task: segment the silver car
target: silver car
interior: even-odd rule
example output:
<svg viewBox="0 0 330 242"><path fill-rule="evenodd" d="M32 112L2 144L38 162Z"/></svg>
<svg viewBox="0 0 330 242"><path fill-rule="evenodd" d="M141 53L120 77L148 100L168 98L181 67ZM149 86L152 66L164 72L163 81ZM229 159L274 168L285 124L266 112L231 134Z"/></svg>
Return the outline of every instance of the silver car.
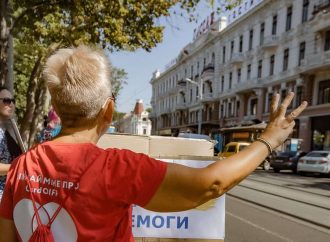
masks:
<svg viewBox="0 0 330 242"><path fill-rule="evenodd" d="M298 174L303 174L307 172L330 174L330 151L312 151L307 154L307 155L300 158L298 162L297 169Z"/></svg>

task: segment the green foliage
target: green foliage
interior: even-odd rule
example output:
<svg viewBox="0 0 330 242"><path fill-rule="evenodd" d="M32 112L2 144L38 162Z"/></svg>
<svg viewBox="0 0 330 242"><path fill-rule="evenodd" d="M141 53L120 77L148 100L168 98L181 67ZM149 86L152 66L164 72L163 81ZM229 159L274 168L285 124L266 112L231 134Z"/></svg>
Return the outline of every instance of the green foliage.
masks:
<svg viewBox="0 0 330 242"><path fill-rule="evenodd" d="M160 25L158 20L171 14L179 14L184 16L183 12L187 13L190 20L194 19L194 13L201 0L110 0L96 0L92 1L86 0L9 0L9 7L4 12L6 21L12 24L10 31L14 38L15 57L14 67L16 80L14 85L17 101L17 114L21 120L30 110L30 114L34 112L31 107L27 107L27 94L33 78L34 85L42 85L42 81L34 80L40 78L41 66L45 58L57 48L82 44L96 44L109 51L122 50L128 50L133 51L139 48L149 51L162 41L164 26ZM112 76L112 84L114 93L118 95L126 81L127 75L124 70L113 67ZM224 0L229 8L241 0ZM173 7L178 5L181 7L182 13L172 12ZM211 7L215 5L214 0L208 0ZM41 88L34 88L34 93ZM49 48L56 45L56 48Z"/></svg>
<svg viewBox="0 0 330 242"><path fill-rule="evenodd" d="M112 65L111 76L111 81L112 91L116 97L117 97L122 89L124 84L127 84L127 74L125 70L123 69L117 68L113 66Z"/></svg>
<svg viewBox="0 0 330 242"><path fill-rule="evenodd" d="M120 120L124 117L125 113L121 112L119 112L115 110L113 114L113 122L119 121Z"/></svg>

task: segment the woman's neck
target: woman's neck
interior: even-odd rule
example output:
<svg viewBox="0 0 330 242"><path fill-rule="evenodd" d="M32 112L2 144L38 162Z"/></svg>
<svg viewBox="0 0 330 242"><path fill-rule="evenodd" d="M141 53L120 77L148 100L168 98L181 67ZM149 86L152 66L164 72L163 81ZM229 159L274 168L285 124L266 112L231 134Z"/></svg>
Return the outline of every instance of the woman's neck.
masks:
<svg viewBox="0 0 330 242"><path fill-rule="evenodd" d="M68 128L62 127L61 131L58 136L53 139L54 141L68 143L92 143L96 144L99 140L100 136L97 131L96 127L95 127L91 129L78 130L73 128Z"/></svg>

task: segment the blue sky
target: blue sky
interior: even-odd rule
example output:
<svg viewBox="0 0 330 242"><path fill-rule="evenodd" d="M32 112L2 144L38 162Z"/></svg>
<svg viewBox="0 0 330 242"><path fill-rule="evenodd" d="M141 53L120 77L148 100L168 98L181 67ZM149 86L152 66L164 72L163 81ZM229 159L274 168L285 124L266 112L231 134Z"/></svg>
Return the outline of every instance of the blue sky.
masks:
<svg viewBox="0 0 330 242"><path fill-rule="evenodd" d="M134 52L125 52L123 51L110 54L110 60L115 67L122 68L128 73L128 79L126 84L120 94L117 100L117 111L124 112L129 112L133 110L137 99L143 99L144 107L146 108L150 107L151 92L151 86L149 82L152 76L152 73L157 69L164 70L165 66L173 59L177 57L181 49L193 40L193 31L212 11L211 7L205 3L201 3L198 8L198 23L190 23L186 18L172 16L168 21L161 20L161 23L165 23L165 28L163 42L157 45L150 53L143 50L138 50Z"/></svg>

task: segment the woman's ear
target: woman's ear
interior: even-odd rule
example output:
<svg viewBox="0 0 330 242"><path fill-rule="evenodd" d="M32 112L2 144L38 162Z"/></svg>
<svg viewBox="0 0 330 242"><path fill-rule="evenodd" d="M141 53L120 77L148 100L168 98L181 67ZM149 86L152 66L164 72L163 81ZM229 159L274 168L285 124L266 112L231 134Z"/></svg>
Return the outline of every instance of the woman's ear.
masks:
<svg viewBox="0 0 330 242"><path fill-rule="evenodd" d="M104 119L108 122L106 123L111 123L112 121L114 109L114 104L113 100L109 98L107 102L106 103L104 110Z"/></svg>

